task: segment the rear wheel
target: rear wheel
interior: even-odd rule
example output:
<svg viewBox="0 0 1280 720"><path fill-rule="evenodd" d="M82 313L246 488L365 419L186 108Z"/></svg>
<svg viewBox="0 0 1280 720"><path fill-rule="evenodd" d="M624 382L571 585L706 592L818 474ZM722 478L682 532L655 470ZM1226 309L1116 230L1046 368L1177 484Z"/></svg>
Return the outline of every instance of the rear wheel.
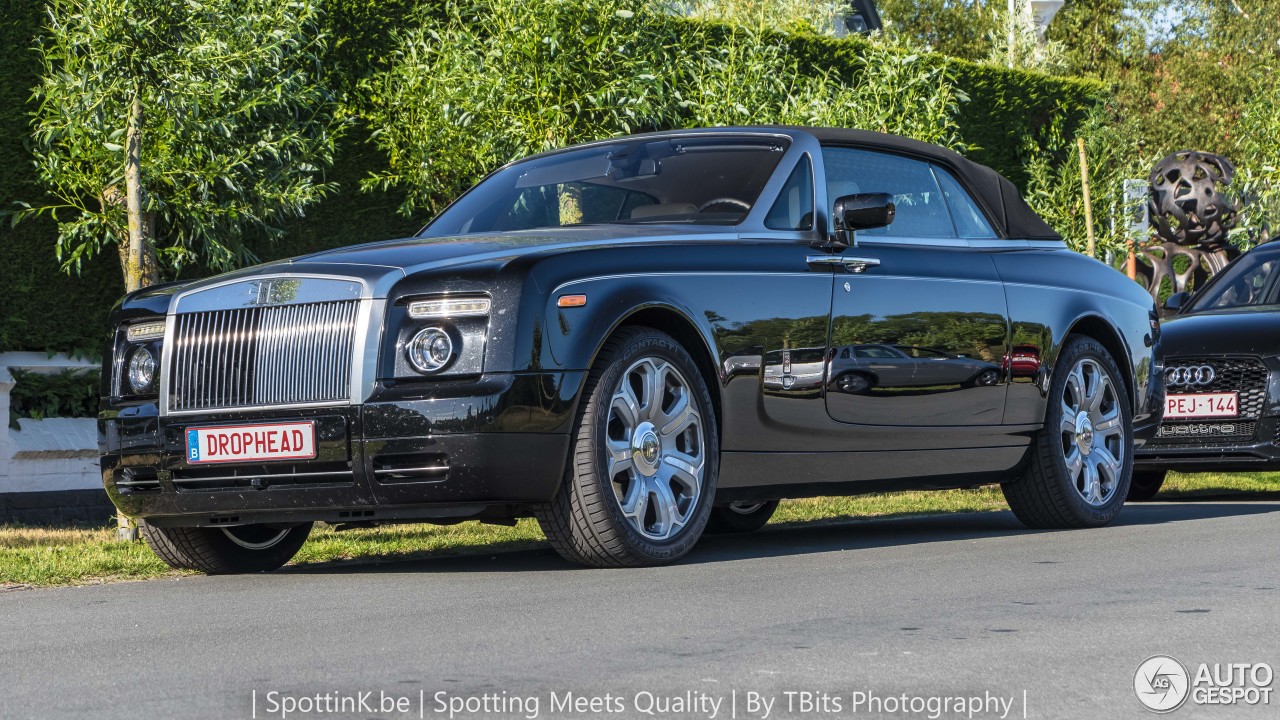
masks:
<svg viewBox="0 0 1280 720"><path fill-rule="evenodd" d="M1129 491L1133 447L1130 402L1118 366L1101 344L1085 336L1071 336L1063 345L1051 384L1045 424L1035 439L1030 465L1022 479L1001 486L1012 511L1024 524L1034 528L1076 528L1106 525L1118 514Z"/></svg>
<svg viewBox="0 0 1280 720"><path fill-rule="evenodd" d="M753 532L763 527L773 515L779 504L777 500L756 502L736 502L728 505L712 508L705 532L712 534L725 534Z"/></svg>
<svg viewBox="0 0 1280 720"><path fill-rule="evenodd" d="M623 328L606 343L587 380L566 474L557 498L534 511L551 545L567 560L594 567L640 567L675 562L693 547L706 525L718 471L718 433L709 393L691 356L671 336L650 328Z"/></svg>
<svg viewBox="0 0 1280 720"><path fill-rule="evenodd" d="M277 570L294 556L306 540L312 528L312 522L291 526L251 525L212 528L196 527L158 527L142 522L143 537L154 553L173 568L199 571L208 574L229 574Z"/></svg>
<svg viewBox="0 0 1280 720"><path fill-rule="evenodd" d="M1134 469L1132 479L1127 498L1129 502L1142 502L1152 500L1160 490L1167 476L1167 470L1140 470Z"/></svg>
<svg viewBox="0 0 1280 720"><path fill-rule="evenodd" d="M871 384L870 380L866 376L856 373L847 373L837 378L835 382L836 389L840 392L850 394L857 394L865 392L870 388Z"/></svg>

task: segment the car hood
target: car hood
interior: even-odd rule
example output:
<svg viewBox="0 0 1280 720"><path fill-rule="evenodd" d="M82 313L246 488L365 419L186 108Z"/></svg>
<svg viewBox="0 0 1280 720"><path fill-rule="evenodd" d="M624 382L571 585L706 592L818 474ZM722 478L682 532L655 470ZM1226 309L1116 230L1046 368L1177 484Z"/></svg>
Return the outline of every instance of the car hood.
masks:
<svg viewBox="0 0 1280 720"><path fill-rule="evenodd" d="M604 225L444 237L414 237L344 247L259 265L196 281L149 288L127 297L124 304L165 312L174 295L255 277L284 274L355 277L366 283L372 298L386 297L393 285L407 276L422 272L479 263L504 264L523 256L642 244L735 240L738 236L736 230L722 226L647 225Z"/></svg>
<svg viewBox="0 0 1280 720"><path fill-rule="evenodd" d="M693 238L736 237L736 231L719 226L657 225L590 225L584 226L456 236L407 238L334 249L295 258L287 262L298 264L345 264L399 268L407 273L431 267L506 259L530 254L654 242L668 242Z"/></svg>
<svg viewBox="0 0 1280 720"><path fill-rule="evenodd" d="M1166 357L1213 355L1218 354L1244 354L1266 356L1280 355L1280 307L1254 307L1219 311L1207 311L1177 316L1162 323L1162 346Z"/></svg>

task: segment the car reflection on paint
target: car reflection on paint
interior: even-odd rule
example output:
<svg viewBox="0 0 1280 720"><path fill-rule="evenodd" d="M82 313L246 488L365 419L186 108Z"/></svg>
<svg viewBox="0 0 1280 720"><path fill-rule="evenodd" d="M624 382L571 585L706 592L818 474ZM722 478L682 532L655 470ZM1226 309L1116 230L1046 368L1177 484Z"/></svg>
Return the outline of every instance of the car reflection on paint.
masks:
<svg viewBox="0 0 1280 720"><path fill-rule="evenodd" d="M800 348L791 350L771 351L765 355L763 385L766 390L794 392L799 393L821 388L826 373L825 348Z"/></svg>
<svg viewBox="0 0 1280 720"><path fill-rule="evenodd" d="M954 386L971 387L996 385L1000 381L1001 373L998 365L976 358L969 358L930 348L899 345L867 344L840 347L834 350L831 365L829 390L851 394L867 393L877 389L917 389Z"/></svg>
<svg viewBox="0 0 1280 720"><path fill-rule="evenodd" d="M1014 345L1003 364L1013 378L1036 378L1040 370L1041 364L1039 349L1032 345Z"/></svg>

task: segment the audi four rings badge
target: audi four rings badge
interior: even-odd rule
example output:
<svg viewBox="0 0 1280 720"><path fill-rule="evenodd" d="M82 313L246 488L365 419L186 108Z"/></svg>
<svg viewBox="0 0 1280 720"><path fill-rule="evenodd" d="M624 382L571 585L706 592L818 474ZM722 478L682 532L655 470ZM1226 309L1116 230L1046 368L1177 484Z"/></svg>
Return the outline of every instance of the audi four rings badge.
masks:
<svg viewBox="0 0 1280 720"><path fill-rule="evenodd" d="M1211 384L1216 376L1214 369L1206 364L1196 366L1181 366L1166 369L1166 383L1171 386L1203 386Z"/></svg>

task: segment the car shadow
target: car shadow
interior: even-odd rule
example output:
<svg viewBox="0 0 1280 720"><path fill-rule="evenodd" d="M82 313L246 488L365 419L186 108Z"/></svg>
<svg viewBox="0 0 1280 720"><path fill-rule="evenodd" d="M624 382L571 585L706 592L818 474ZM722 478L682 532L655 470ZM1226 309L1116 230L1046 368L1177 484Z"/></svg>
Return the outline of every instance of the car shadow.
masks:
<svg viewBox="0 0 1280 720"><path fill-rule="evenodd" d="M730 562L751 559L1005 537L1064 531L1027 529L1008 510L883 518L859 518L807 521L772 524L755 533L705 536L678 565ZM472 553L380 557L366 561L309 564L287 567L277 572L285 574L312 575L395 573L495 573L569 571L586 570L564 560L547 546L531 549L524 544L517 548L488 547ZM1243 501L1234 495L1229 502L1186 502L1157 502L1127 505L1112 527L1156 525L1280 512L1280 494L1264 493L1266 502Z"/></svg>

